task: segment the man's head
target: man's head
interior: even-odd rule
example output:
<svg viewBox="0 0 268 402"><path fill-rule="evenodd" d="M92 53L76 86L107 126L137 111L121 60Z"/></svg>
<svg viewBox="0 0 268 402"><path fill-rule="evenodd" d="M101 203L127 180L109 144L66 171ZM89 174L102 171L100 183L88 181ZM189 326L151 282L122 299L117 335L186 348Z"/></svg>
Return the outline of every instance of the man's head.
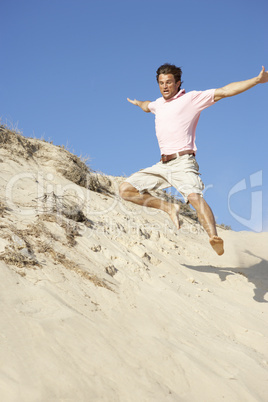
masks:
<svg viewBox="0 0 268 402"><path fill-rule="evenodd" d="M181 82L181 78L182 72L181 68L175 66L167 63L158 68L156 77L158 82L160 91L165 100L167 100L171 98L176 95L176 93L180 90Z"/></svg>

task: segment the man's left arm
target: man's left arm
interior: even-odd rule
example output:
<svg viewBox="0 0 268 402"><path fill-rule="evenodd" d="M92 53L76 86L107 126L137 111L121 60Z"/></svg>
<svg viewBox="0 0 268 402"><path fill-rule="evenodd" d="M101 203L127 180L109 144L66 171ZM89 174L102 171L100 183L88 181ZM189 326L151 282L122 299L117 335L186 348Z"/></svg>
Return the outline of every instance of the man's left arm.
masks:
<svg viewBox="0 0 268 402"><path fill-rule="evenodd" d="M219 100L224 98L229 97L240 94L240 93L244 92L258 84L263 83L267 83L268 81L268 71L265 71L264 65L263 67L262 65L262 70L258 76L248 80L237 82L231 83L221 88L219 88L215 90L214 99L215 102L219 101Z"/></svg>

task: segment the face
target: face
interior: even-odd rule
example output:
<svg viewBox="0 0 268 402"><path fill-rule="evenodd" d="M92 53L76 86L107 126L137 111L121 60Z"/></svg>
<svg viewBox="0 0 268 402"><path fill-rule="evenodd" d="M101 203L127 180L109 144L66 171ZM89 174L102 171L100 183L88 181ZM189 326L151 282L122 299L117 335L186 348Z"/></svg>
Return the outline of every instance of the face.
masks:
<svg viewBox="0 0 268 402"><path fill-rule="evenodd" d="M167 100L171 98L175 95L176 95L180 86L181 82L179 80L176 84L173 74L160 74L158 80L159 88L162 95L165 100Z"/></svg>

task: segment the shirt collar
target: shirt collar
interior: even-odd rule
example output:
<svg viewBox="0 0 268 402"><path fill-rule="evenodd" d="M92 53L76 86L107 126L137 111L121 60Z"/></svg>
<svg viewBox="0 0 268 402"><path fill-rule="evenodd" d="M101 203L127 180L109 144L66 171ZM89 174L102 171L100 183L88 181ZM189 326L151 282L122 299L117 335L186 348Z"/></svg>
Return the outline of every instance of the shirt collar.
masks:
<svg viewBox="0 0 268 402"><path fill-rule="evenodd" d="M185 89L181 89L178 93L171 98L167 100L166 101L163 97L164 101L165 102L169 102L178 98L185 94Z"/></svg>

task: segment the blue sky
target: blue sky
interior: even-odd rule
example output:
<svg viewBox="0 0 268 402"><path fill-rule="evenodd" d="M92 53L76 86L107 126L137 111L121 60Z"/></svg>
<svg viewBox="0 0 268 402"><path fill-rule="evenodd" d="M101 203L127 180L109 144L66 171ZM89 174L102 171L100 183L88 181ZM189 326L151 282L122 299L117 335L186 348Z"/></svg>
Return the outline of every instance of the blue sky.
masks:
<svg viewBox="0 0 268 402"><path fill-rule="evenodd" d="M75 154L89 157L91 169L114 175L128 175L159 160L159 150L154 129L154 115L145 113L126 101L126 97L144 100L155 100L160 94L155 77L156 68L167 61L183 68L183 87L186 91L216 88L232 82L251 78L259 73L262 65L268 70L268 4L267 0L198 0L171 0L167 2L156 0L115 1L107 0L0 0L1 23L0 28L1 61L0 90L0 116L3 123L17 125L24 135L52 141L57 145L64 145ZM197 158L206 188L205 197L214 212L218 223L229 225L235 230L268 230L268 168L267 164L268 126L268 83L256 87L236 97L222 100L202 113L197 129Z"/></svg>

